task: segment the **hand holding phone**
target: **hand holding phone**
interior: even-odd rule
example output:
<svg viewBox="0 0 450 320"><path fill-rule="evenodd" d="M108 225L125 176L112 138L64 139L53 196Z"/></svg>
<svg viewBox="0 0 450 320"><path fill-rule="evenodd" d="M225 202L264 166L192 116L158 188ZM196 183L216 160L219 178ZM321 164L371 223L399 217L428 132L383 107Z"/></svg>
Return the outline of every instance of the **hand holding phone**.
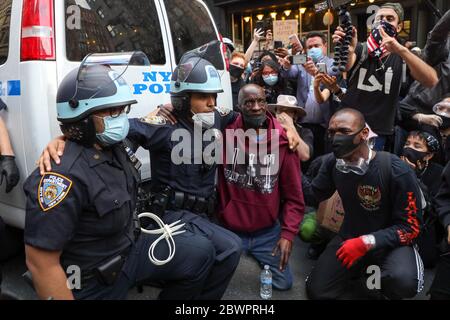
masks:
<svg viewBox="0 0 450 320"><path fill-rule="evenodd" d="M326 74L327 72L327 70L326 63L317 63L317 68L319 73L323 73Z"/></svg>

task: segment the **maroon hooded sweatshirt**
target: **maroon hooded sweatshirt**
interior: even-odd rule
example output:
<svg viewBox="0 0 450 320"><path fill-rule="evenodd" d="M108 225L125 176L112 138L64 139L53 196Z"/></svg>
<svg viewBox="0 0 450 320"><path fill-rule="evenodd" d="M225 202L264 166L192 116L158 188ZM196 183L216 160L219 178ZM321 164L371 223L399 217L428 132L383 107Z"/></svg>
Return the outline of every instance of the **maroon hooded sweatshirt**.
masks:
<svg viewBox="0 0 450 320"><path fill-rule="evenodd" d="M301 182L300 161L296 153L289 150L288 140L285 132L279 123L271 114L267 113L267 120L268 128L265 135L260 135L257 140L254 135L252 148L249 147L250 139L240 143L236 139L229 136L230 130L244 129L242 114L231 124L226 129L224 139L224 165L219 166L219 176L218 189L220 202L219 207L219 218L226 228L238 232L252 233L273 226L279 217L282 228L281 237L288 240L292 241L298 232L305 208ZM255 144L259 149L262 144L268 145L266 152L255 152ZM227 158L227 148L231 153ZM277 130L275 136L271 130ZM270 167L269 163L275 164Z"/></svg>

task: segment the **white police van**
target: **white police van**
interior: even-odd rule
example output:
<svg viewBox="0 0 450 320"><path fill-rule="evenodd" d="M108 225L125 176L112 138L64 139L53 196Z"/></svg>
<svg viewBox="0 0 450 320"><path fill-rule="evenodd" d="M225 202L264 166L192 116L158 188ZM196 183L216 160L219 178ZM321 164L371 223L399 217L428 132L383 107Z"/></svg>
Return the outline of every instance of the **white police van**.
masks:
<svg viewBox="0 0 450 320"><path fill-rule="evenodd" d="M0 0L0 97L8 107L1 115L7 124L21 175L22 182L36 167L35 163L46 144L53 138L61 134L56 117L56 95L59 84L70 71L79 66L82 59L89 53L118 52L140 50L147 54L152 67L131 66L124 76L139 103L132 108L131 117L140 117L150 112L158 105L170 101L169 90L171 73L184 52L221 38L207 6L201 0ZM0 217L9 225L20 228L24 228L25 208L25 198L20 184L9 194L5 193L4 186L0 186ZM223 44L215 64L219 71L225 92L219 95L218 105L232 107L231 88L225 47ZM143 163L143 176L148 178L150 169L148 152L139 152L139 157Z"/></svg>

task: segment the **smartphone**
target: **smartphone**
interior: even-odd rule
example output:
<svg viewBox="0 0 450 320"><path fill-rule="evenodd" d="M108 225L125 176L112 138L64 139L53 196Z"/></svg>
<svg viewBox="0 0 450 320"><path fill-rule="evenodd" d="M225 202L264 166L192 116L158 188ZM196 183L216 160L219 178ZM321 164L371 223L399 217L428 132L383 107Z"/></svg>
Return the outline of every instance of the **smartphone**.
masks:
<svg viewBox="0 0 450 320"><path fill-rule="evenodd" d="M326 75L327 71L326 63L317 63L318 72L321 73L325 73Z"/></svg>
<svg viewBox="0 0 450 320"><path fill-rule="evenodd" d="M255 30L260 30L265 32L265 25L264 21L257 21L256 24L255 28L257 29Z"/></svg>
<svg viewBox="0 0 450 320"><path fill-rule="evenodd" d="M291 64L300 65L306 64L307 60L307 58L306 54L299 54L292 56L293 58L293 63Z"/></svg>
<svg viewBox="0 0 450 320"><path fill-rule="evenodd" d="M301 43L299 39L297 34L293 34L289 36L289 41L292 43L299 43L301 46Z"/></svg>
<svg viewBox="0 0 450 320"><path fill-rule="evenodd" d="M283 44L282 41L274 41L274 49L276 49L283 48Z"/></svg>

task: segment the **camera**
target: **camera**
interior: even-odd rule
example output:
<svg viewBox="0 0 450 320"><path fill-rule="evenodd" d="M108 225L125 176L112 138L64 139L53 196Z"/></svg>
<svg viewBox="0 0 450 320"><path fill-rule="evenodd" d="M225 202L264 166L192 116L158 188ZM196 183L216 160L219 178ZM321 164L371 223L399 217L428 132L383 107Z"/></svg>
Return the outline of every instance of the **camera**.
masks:
<svg viewBox="0 0 450 320"><path fill-rule="evenodd" d="M298 55L290 56L288 58L292 66L293 65L301 65L306 64L307 60L307 58L305 54L296 54Z"/></svg>
<svg viewBox="0 0 450 320"><path fill-rule="evenodd" d="M264 34L269 30L271 30L273 25L272 21L269 17L268 20L266 17L266 19L259 21L256 22L256 26L255 24L257 30L260 29L265 32L264 33Z"/></svg>

